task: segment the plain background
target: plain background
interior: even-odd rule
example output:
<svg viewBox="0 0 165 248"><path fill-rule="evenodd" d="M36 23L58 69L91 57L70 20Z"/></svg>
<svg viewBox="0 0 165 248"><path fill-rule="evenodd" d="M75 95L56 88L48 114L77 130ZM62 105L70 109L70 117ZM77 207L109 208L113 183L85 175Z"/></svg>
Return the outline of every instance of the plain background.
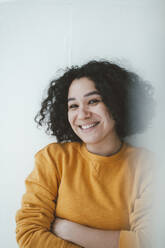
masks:
<svg viewBox="0 0 165 248"><path fill-rule="evenodd" d="M24 181L34 166L34 154L48 143L55 142L55 138L47 136L43 131L37 129L33 119L39 108L48 84L56 75L56 71L71 65L80 65L92 59L106 58L119 63L136 72L145 79L153 84L155 88L155 96L158 102L157 107L157 115L154 126L145 133L131 138L132 143L144 146L152 150L156 150L159 158L158 179L159 179L157 200L158 204L155 213L158 217L155 227L157 242L156 248L164 247L165 241L163 231L165 220L165 201L163 197L165 186L163 182L165 172L163 156L163 150L164 120L161 113L164 101L164 55L165 34L164 25L165 5L163 0L62 0L35 0L9 1L0 1L0 128L0 148L1 153L0 160L1 164L0 183L1 196L0 213L1 235L0 246L5 248L18 247L15 240L15 212L20 208L22 195L25 190Z"/></svg>

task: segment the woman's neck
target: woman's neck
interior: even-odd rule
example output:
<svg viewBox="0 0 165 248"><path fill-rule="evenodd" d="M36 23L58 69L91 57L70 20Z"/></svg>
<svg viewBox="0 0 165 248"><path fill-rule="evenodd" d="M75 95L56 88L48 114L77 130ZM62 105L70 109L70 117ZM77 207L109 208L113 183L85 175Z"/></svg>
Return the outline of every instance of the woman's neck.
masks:
<svg viewBox="0 0 165 248"><path fill-rule="evenodd" d="M86 144L86 147L89 152L99 155L104 156L110 156L118 152L120 149L122 145L122 141L120 140L118 136L114 137L111 138L111 139L106 142L105 141L94 144Z"/></svg>

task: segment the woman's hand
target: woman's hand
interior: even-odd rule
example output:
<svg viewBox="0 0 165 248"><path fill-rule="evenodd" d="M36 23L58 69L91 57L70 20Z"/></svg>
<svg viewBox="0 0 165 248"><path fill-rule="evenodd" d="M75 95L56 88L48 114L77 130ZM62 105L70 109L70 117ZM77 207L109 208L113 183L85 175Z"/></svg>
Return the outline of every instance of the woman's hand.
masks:
<svg viewBox="0 0 165 248"><path fill-rule="evenodd" d="M107 248L118 248L118 246L120 231L116 231L104 230L92 228L73 222L69 221L65 219L57 218L55 218L55 220L52 225L52 232L57 236L63 239L78 245L82 247L89 248L98 248L102 247Z"/></svg>
<svg viewBox="0 0 165 248"><path fill-rule="evenodd" d="M79 224L66 220L67 219L56 218L55 219L52 225L52 232L57 236L65 240L71 241L72 234L75 233L76 230L76 226Z"/></svg>

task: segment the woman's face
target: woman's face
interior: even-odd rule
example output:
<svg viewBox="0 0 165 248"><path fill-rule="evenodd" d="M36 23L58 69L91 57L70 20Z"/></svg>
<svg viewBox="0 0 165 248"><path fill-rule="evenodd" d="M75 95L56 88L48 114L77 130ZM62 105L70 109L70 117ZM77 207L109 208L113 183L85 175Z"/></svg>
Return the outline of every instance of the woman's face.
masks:
<svg viewBox="0 0 165 248"><path fill-rule="evenodd" d="M75 79L72 83L69 89L68 96L68 119L71 126L73 130L80 139L87 144L94 145L99 143L103 144L113 136L116 135L115 126L115 122L109 112L106 106L103 102L101 96L98 91L95 87L94 83L89 78L84 77L79 79Z"/></svg>

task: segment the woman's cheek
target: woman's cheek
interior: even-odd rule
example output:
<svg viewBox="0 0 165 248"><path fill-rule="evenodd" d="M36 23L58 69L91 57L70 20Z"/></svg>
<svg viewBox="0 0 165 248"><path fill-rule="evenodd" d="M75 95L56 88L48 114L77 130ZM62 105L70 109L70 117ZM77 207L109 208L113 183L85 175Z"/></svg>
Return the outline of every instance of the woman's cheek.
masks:
<svg viewBox="0 0 165 248"><path fill-rule="evenodd" d="M75 116L74 118L75 115L73 111L68 111L68 120L71 126L73 125L73 123Z"/></svg>

